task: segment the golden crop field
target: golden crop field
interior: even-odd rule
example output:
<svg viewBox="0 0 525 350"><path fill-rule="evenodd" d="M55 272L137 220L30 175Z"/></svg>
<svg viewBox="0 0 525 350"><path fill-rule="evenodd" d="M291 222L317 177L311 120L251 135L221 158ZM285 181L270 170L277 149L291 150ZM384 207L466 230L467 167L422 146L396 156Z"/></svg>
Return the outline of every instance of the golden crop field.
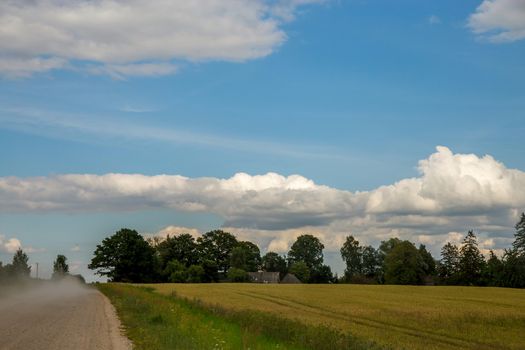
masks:
<svg viewBox="0 0 525 350"><path fill-rule="evenodd" d="M438 286L342 285L298 285L222 284L151 284L157 292L193 299L198 299L207 304L238 310L255 310L274 313L284 317L296 319L306 323L327 325L395 349L525 349L525 290L493 288Z"/></svg>

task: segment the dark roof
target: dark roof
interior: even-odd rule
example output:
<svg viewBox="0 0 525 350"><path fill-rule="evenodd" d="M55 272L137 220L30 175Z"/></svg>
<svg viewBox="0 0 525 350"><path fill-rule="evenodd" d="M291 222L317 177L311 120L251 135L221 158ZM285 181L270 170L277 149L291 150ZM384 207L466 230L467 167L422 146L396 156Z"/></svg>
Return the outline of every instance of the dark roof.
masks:
<svg viewBox="0 0 525 350"><path fill-rule="evenodd" d="M287 273L280 283L285 284L298 284L302 283L294 274L288 273Z"/></svg>

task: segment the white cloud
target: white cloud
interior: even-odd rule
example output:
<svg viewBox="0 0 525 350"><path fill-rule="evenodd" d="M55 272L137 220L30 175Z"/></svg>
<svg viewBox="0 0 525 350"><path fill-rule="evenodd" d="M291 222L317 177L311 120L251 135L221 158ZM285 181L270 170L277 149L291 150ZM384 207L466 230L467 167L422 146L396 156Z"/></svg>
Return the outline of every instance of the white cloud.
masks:
<svg viewBox="0 0 525 350"><path fill-rule="evenodd" d="M501 43L517 41L525 38L525 1L521 0L484 0L472 15L468 18L468 27L476 34L482 38L495 43Z"/></svg>
<svg viewBox="0 0 525 350"><path fill-rule="evenodd" d="M80 246L77 244L78 245L74 245L71 249L72 252L80 252L81 250Z"/></svg>
<svg viewBox="0 0 525 350"><path fill-rule="evenodd" d="M240 62L267 56L276 50L287 38L281 26L283 22L292 20L299 6L322 1L316 0L253 0L249 1L241 0L92 0L67 1L59 0L5 0L0 3L0 42L1 62L9 57L19 61L15 68L0 64L0 74L12 76L26 76L32 73L61 68L68 62L81 67L87 63L99 65L94 72L120 76L173 74L177 67L172 64L172 60L196 61L219 60Z"/></svg>
<svg viewBox="0 0 525 350"><path fill-rule="evenodd" d="M143 235L147 238L157 237L161 239L166 239L168 236L171 237L177 236L183 234L189 234L195 238L201 237L201 233L198 229L180 226L171 225L166 227L155 233L148 233Z"/></svg>
<svg viewBox="0 0 525 350"><path fill-rule="evenodd" d="M11 238L7 239L4 235L0 235L0 251L12 254L13 253L15 253L18 249L22 247L20 240L16 238Z"/></svg>
<svg viewBox="0 0 525 350"><path fill-rule="evenodd" d="M274 173L252 176L241 172L228 179L211 178L189 178L177 175L108 174L104 175L74 174L32 178L0 177L0 212L40 212L55 211L66 212L139 210L153 208L170 208L180 211L213 213L225 219L223 226L243 239L255 240L261 247L284 252L297 236L303 233L310 233L320 237L329 250L337 251L347 234L355 234L365 244L376 244L381 240L394 236L437 247L445 241L459 243L469 228L482 233L484 249L501 247L509 244L505 239L512 236L513 226L519 214L525 207L525 172L509 168L487 155L482 157L472 154L456 154L441 145L434 154L419 162L420 176L401 181L366 192L351 192L317 184L311 180L299 175L284 176ZM164 229L160 234L187 232L198 236L199 231L184 227L172 226Z"/></svg>

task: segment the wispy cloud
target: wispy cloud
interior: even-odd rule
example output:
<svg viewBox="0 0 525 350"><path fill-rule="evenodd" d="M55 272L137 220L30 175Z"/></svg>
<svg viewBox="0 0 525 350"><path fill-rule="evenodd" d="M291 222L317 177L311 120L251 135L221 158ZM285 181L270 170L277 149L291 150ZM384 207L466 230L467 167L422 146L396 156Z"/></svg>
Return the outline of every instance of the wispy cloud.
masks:
<svg viewBox="0 0 525 350"><path fill-rule="evenodd" d="M98 138L116 138L160 142L170 144L184 144L207 147L234 150L238 152L245 152L276 155L285 157L306 158L343 159L348 157L337 153L334 149L319 147L293 145L285 143L236 138L231 136L215 135L180 129L155 127L124 119L86 115L76 115L23 108L9 108L0 110L0 128L45 135L50 137L63 138L73 138L77 140L76 135L94 136Z"/></svg>
<svg viewBox="0 0 525 350"><path fill-rule="evenodd" d="M468 27L477 35L482 39L495 43L507 43L525 39L525 1L521 0L484 0L472 15L468 18Z"/></svg>

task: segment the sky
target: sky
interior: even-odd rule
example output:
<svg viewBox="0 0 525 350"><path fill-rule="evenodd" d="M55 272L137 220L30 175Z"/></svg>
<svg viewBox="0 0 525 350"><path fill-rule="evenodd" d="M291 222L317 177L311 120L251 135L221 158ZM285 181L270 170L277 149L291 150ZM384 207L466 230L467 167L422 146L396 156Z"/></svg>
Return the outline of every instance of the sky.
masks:
<svg viewBox="0 0 525 350"><path fill-rule="evenodd" d="M491 248L499 254L513 242L514 226L525 207L525 113L525 0L408 0L196 0L192 1L144 0L7 0L0 3L0 261L9 262L14 251L22 246L43 277L49 277L56 254L66 254L72 271L93 280L96 276L86 268L98 243L122 227L134 228L146 236L190 232L196 236L217 227L258 243L262 251L285 253L299 234L315 234L325 244L325 261L340 274L344 268L338 252L346 236L352 234L362 243L375 245L394 236L428 246L436 259L444 242L460 243L468 229L474 229L485 254Z"/></svg>

